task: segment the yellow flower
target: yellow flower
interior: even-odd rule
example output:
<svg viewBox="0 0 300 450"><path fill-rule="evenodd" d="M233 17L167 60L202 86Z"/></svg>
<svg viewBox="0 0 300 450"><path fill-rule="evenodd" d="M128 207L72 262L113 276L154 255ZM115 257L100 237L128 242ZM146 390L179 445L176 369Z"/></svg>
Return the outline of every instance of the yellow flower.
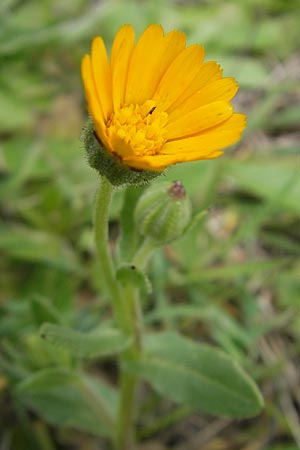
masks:
<svg viewBox="0 0 300 450"><path fill-rule="evenodd" d="M109 60L102 37L97 37L92 41L91 55L85 55L82 61L82 75L89 111L93 119L97 138L108 151L124 164L135 169L162 171L167 166L180 162L216 158L223 154L221 149L238 141L245 126L245 115L234 113L230 101L237 92L238 86L234 78L223 78L221 68L215 61L203 62L204 51L201 45L186 46L185 34L176 30L164 35L161 25L151 25L143 33L135 45L133 26L127 25L120 28L114 39Z"/></svg>

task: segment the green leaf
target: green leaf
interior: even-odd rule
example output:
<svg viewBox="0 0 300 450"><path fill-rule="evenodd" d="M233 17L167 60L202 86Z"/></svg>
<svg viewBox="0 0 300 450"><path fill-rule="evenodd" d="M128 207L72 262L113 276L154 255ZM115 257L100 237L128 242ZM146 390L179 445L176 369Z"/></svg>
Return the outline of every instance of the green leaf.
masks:
<svg viewBox="0 0 300 450"><path fill-rule="evenodd" d="M45 323L41 328L40 332L41 336L53 344L57 346L65 349L75 356L87 358L92 358L106 356L120 352L129 346L131 342L131 338L127 337L116 329L105 329L101 330L96 333L85 333L77 331L64 327L49 323Z"/></svg>
<svg viewBox="0 0 300 450"><path fill-rule="evenodd" d="M180 319L201 320L207 325L219 330L223 330L229 337L232 336L243 345L246 346L250 345L252 341L246 330L237 323L225 309L215 305L184 305L186 304L176 305L172 305L162 308L158 308L145 316L148 322L154 322L163 318Z"/></svg>
<svg viewBox="0 0 300 450"><path fill-rule="evenodd" d="M187 227L185 231L186 234L198 226L203 220L206 216L208 211L207 210L203 210L195 213L192 218L191 221Z"/></svg>
<svg viewBox="0 0 300 450"><path fill-rule="evenodd" d="M116 276L118 281L124 284L128 283L136 285L142 292L146 294L150 294L152 290L151 283L149 279L144 272L134 265L130 264L123 264L117 271Z"/></svg>
<svg viewBox="0 0 300 450"><path fill-rule="evenodd" d="M172 283L177 286L192 284L203 284L204 281L227 280L231 280L253 275L265 271L271 271L275 269L277 270L284 265L284 259L271 259L273 260L259 261L248 261L244 263L234 264L228 264L223 266L208 268L204 271L200 272L199 267L198 270L192 270L184 276L175 270L171 271Z"/></svg>
<svg viewBox="0 0 300 450"><path fill-rule="evenodd" d="M163 333L149 336L145 342L145 354L140 361L133 361L125 364L125 368L132 372L144 377L157 391L175 401L210 414L241 418L255 416L261 411L263 404L263 399L256 385L237 363L224 353L208 345L198 344L175 333Z"/></svg>
<svg viewBox="0 0 300 450"><path fill-rule="evenodd" d="M12 226L0 225L0 249L11 257L21 260L29 261L33 263L41 263L56 267L68 271L82 272L76 255L67 242L54 234L19 226Z"/></svg>
<svg viewBox="0 0 300 450"><path fill-rule="evenodd" d="M27 364L31 367L39 368L40 370L44 368L48 368L49 366L62 367L69 367L71 363L71 355L63 349L55 347L48 342L41 339L36 332L32 333L22 337L22 341L24 349L26 353Z"/></svg>
<svg viewBox="0 0 300 450"><path fill-rule="evenodd" d="M42 391L46 389L61 385L69 384L78 382L78 375L74 372L61 368L53 368L49 369L45 369L35 373L31 376L26 379L17 385L17 392L21 393L28 391Z"/></svg>
<svg viewBox="0 0 300 450"><path fill-rule="evenodd" d="M110 424L117 413L117 394L114 389L98 379L77 374L60 369L46 369L35 374L18 385L16 389L16 396L24 405L34 411L42 418L53 425L61 427L72 427L82 431L92 433L99 436L108 436L110 433Z"/></svg>
<svg viewBox="0 0 300 450"><path fill-rule="evenodd" d="M31 299L31 307L35 322L37 326L39 326L46 322L57 323L61 323L60 314L53 304L47 299L37 295Z"/></svg>
<svg viewBox="0 0 300 450"><path fill-rule="evenodd" d="M239 186L253 194L257 195L274 203L274 207L283 206L298 214L300 213L300 204L299 200L300 190L300 182L299 178L298 167L295 163L295 157L277 158L277 160L266 158L253 159L241 162L237 161L228 161L227 165L226 172Z"/></svg>

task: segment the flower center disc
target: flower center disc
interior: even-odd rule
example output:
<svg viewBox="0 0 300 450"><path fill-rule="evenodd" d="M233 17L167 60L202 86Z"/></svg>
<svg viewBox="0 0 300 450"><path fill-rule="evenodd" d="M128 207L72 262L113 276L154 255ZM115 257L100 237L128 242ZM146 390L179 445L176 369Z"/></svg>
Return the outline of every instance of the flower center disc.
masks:
<svg viewBox="0 0 300 450"><path fill-rule="evenodd" d="M121 157L136 155L136 156L153 155L157 154L166 141L168 114L157 109L154 101L148 99L143 105L133 104L121 108L112 114L107 124L107 133L108 139L111 145L111 149Z"/></svg>

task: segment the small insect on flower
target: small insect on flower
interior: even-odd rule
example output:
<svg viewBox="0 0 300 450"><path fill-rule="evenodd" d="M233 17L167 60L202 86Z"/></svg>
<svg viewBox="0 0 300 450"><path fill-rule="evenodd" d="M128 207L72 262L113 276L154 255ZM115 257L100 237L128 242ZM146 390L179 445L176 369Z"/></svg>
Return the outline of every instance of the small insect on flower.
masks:
<svg viewBox="0 0 300 450"><path fill-rule="evenodd" d="M82 75L89 111L93 120L95 132L99 141L108 153L129 168L152 171L163 171L167 166L180 162L216 158L223 154L222 149L238 141L245 126L245 115L235 113L230 101L239 89L234 78L223 78L220 66L214 61L204 62L204 51L201 45L186 46L185 33L174 31L164 34L162 27L158 25L152 25L147 28L135 44L133 27L127 24L119 29L114 39L109 60L102 37L97 37L92 41L91 55L85 55L82 62Z"/></svg>
<svg viewBox="0 0 300 450"><path fill-rule="evenodd" d="M148 113L148 115L150 115L155 111L156 107L157 106L153 106Z"/></svg>

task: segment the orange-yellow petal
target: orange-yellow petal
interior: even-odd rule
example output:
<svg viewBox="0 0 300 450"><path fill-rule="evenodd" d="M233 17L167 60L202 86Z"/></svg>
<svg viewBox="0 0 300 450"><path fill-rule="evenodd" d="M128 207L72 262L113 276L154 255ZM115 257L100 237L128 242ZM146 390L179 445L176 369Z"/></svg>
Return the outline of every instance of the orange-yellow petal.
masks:
<svg viewBox="0 0 300 450"><path fill-rule="evenodd" d="M160 55L161 48L163 44L163 30L161 26L157 25L151 25L143 32L136 45L133 51L129 67L126 92L125 97L125 103L128 105L132 103L142 103L149 98L147 91L149 90L149 82L151 85L151 77L153 77L154 69L157 65L158 55Z"/></svg>
<svg viewBox="0 0 300 450"><path fill-rule="evenodd" d="M164 51L162 55L161 60L157 69L158 75L157 79L159 82L161 78L170 65L179 54L185 49L186 43L186 38L184 33L179 31L173 30L165 35L164 40ZM154 87L157 88L157 85Z"/></svg>
<svg viewBox="0 0 300 450"><path fill-rule="evenodd" d="M82 60L81 69L83 83L87 100L88 106L89 111L93 118L97 133L100 139L103 143L106 142L105 132L105 128L103 114L98 98L95 85L94 80L91 63L91 59L89 55L85 55Z"/></svg>
<svg viewBox="0 0 300 450"><path fill-rule="evenodd" d="M218 101L220 102L214 102L193 110L178 118L174 121L168 124L167 140L172 140L187 136L190 136L197 133L198 134L204 130L213 127L226 120L233 114L233 106L228 102Z"/></svg>
<svg viewBox="0 0 300 450"><path fill-rule="evenodd" d="M98 100L101 106L103 113L104 121L106 121L113 110L112 99L111 74L110 66L108 61L106 49L103 41L101 37L95 37L92 43L91 56L92 67L94 78L95 85L97 90Z"/></svg>
<svg viewBox="0 0 300 450"><path fill-rule="evenodd" d="M176 31L171 31L164 37L160 44L156 46L151 58L148 55L147 62L147 68L143 67L139 85L142 81L143 89L140 93L140 96L136 98L137 102L143 103L148 99L152 99L153 96L162 77L170 65L181 51L185 48L186 40L184 33Z"/></svg>
<svg viewBox="0 0 300 450"><path fill-rule="evenodd" d="M233 98L236 93L238 89L238 85L234 78L222 78L209 84L208 84L196 93L188 98L181 104L177 108L172 110L169 114L169 121L171 122L201 106L217 101L224 101L228 102Z"/></svg>
<svg viewBox="0 0 300 450"><path fill-rule="evenodd" d="M191 96L195 94L204 87L209 84L221 78L222 76L222 70L219 65L214 61L210 61L203 64L198 71L196 76L193 80L182 93L172 105L168 112L171 112L177 108L187 99Z"/></svg>
<svg viewBox="0 0 300 450"><path fill-rule="evenodd" d="M112 46L110 63L111 61L112 81L112 88L113 104L114 110L119 109L124 103L127 80L129 64L130 62L134 46L134 35L135 35L133 27L129 25L125 25L119 29L115 37Z"/></svg>
<svg viewBox="0 0 300 450"><path fill-rule="evenodd" d="M161 110L167 111L172 105L191 83L194 79L199 71L203 63L204 53L202 46L198 45L192 45L181 51L163 75L161 80L159 83L153 98Z"/></svg>
<svg viewBox="0 0 300 450"><path fill-rule="evenodd" d="M182 155L177 154L167 155L163 155L145 156L142 158L138 158L131 157L123 158L125 162L132 167L139 169L147 170L162 171L168 166L180 162L186 162L198 160L213 159L219 157L224 153L221 151L216 152L208 153L203 152L200 158L198 152L187 153Z"/></svg>
<svg viewBox="0 0 300 450"><path fill-rule="evenodd" d="M203 159L201 157L202 152L214 152L233 144L239 140L246 125L246 116L242 114L233 114L229 119L221 124L206 131L196 136L176 140L168 142L162 148L160 153L165 154L176 154L182 156L186 154L198 152L199 159Z"/></svg>
<svg viewBox="0 0 300 450"><path fill-rule="evenodd" d="M162 28L157 25L152 25L143 32L133 52L128 71L128 76L126 94L126 104L135 103L142 104L147 100L151 99L163 74L179 53L185 48L186 40L184 33L177 31L172 31L164 36Z"/></svg>

